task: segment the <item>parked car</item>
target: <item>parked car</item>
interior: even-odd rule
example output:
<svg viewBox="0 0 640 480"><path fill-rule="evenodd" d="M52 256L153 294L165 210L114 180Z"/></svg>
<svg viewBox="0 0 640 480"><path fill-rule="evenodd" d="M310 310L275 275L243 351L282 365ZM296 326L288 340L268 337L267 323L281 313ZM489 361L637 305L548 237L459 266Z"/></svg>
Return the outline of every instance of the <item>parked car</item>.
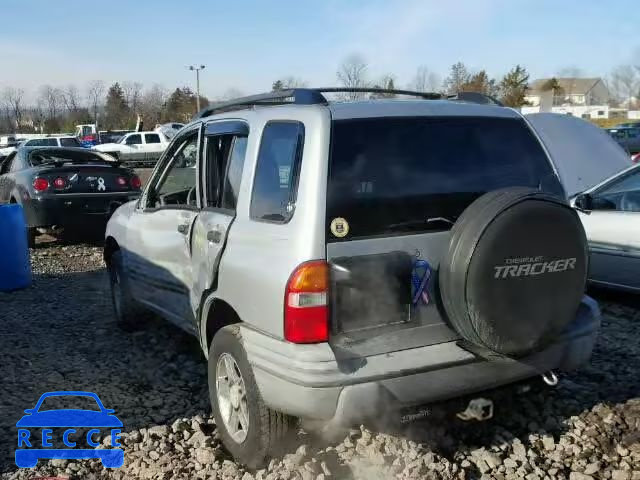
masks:
<svg viewBox="0 0 640 480"><path fill-rule="evenodd" d="M122 167L109 156L80 148L34 147L21 147L10 155L0 164L0 203L18 203L23 207L29 231L29 242L32 247L39 229L55 226L64 227L86 227L92 224L97 226L104 225L108 217L119 205L139 196L141 184L140 180L133 171Z"/></svg>
<svg viewBox="0 0 640 480"><path fill-rule="evenodd" d="M93 150L106 153L127 164L134 165L155 165L162 152L167 148L168 142L167 138L160 132L152 131L145 131L143 132L133 132L126 134L116 143L106 143L94 146Z"/></svg>
<svg viewBox="0 0 640 480"><path fill-rule="evenodd" d="M631 154L640 153L640 127L625 127L623 128L617 128L607 129L607 131L612 138L622 146L625 150Z"/></svg>
<svg viewBox="0 0 640 480"><path fill-rule="evenodd" d="M52 136L50 137L45 137L26 139L11 147L0 150L0 154L5 155L5 156L14 151L20 146L33 147L41 146L54 147L80 147L81 145L75 137L69 136Z"/></svg>
<svg viewBox="0 0 640 480"><path fill-rule="evenodd" d="M79 143L85 148L89 148L99 143L99 134L95 124L82 124L80 125L76 125L75 136Z"/></svg>
<svg viewBox="0 0 640 480"><path fill-rule="evenodd" d="M139 201L121 205L107 224L104 256L108 267L117 324L126 330L140 327L140 312L151 310L196 335L208 360L208 379L213 413L221 440L236 459L253 468L261 466L295 424L294 416L350 424L411 411L426 403L471 394L543 374L548 384L557 382L553 369L570 370L588 362L601 321L597 303L584 295L588 252L584 231L575 210L571 208L551 160L557 145L544 145L527 120L511 108L463 101L465 97L434 100L434 94L414 93L423 100L377 100L329 103L321 90L295 89L239 99L208 108L178 133L160 159ZM490 410L460 412L466 418L487 419Z"/></svg>
<svg viewBox="0 0 640 480"><path fill-rule="evenodd" d="M624 123L621 123L615 126L614 128L640 128L640 122L628 122Z"/></svg>
<svg viewBox="0 0 640 480"><path fill-rule="evenodd" d="M576 196L572 203L577 207L589 241L590 255L589 281L596 285L640 293L640 165L635 165Z"/></svg>

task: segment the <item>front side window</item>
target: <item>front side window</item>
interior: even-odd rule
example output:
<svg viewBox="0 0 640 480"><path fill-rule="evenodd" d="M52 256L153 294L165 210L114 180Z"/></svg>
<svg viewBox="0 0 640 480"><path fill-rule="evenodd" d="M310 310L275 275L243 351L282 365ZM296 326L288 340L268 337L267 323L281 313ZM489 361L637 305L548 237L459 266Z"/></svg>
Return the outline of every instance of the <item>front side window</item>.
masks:
<svg viewBox="0 0 640 480"><path fill-rule="evenodd" d="M253 219L283 223L288 221L293 214L297 190L298 172L300 165L304 140L304 126L299 122L272 122L265 126L258 155L250 209L250 215Z"/></svg>
<svg viewBox="0 0 640 480"><path fill-rule="evenodd" d="M196 175L198 144L198 136L196 131L179 142L168 159L168 166L159 181L149 194L148 206L153 207L174 205L197 207L196 188Z"/></svg>
<svg viewBox="0 0 640 480"><path fill-rule="evenodd" d="M136 135L132 135L128 137L126 137L125 141L126 145L133 145L142 144L142 142L141 135L137 134Z"/></svg>
<svg viewBox="0 0 640 480"><path fill-rule="evenodd" d="M593 195L592 205L592 209L597 210L614 210L626 212L640 212L640 171L634 168L633 172L615 181L601 189Z"/></svg>
<svg viewBox="0 0 640 480"><path fill-rule="evenodd" d="M161 143L160 138L158 134L145 134L145 141L147 144L160 143Z"/></svg>
<svg viewBox="0 0 640 480"><path fill-rule="evenodd" d="M327 198L327 238L331 241L407 232L420 232L448 229L468 205L484 193L505 187L518 186L537 188L563 196L562 188L540 144L523 121L518 119L460 117L410 117L343 120L333 122ZM349 223L349 236L342 239L333 237L329 231L332 219L343 218Z"/></svg>

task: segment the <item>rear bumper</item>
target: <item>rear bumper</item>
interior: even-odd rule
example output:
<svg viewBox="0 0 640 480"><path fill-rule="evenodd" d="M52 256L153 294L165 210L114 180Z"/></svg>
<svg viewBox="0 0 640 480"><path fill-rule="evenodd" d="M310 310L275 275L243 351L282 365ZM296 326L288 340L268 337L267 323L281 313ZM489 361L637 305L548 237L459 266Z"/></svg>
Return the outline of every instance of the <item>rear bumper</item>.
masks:
<svg viewBox="0 0 640 480"><path fill-rule="evenodd" d="M599 308L594 300L585 297L575 320L560 339L542 352L517 360L504 357L482 358L464 349L456 341L367 357L338 359L329 345L296 345L271 338L242 326L244 345L263 399L272 408L298 417L331 420L344 424L357 423L369 418L379 417L382 412L435 402L490 389L536 376L553 369L565 371L572 370L589 361L595 343L601 320Z"/></svg>
<svg viewBox="0 0 640 480"><path fill-rule="evenodd" d="M22 205L27 223L29 227L47 227L55 225L64 227L81 226L90 223L102 224L106 222L113 211L120 205L138 197L138 193L122 192L123 193L100 194L64 194L52 197L33 198L23 201Z"/></svg>

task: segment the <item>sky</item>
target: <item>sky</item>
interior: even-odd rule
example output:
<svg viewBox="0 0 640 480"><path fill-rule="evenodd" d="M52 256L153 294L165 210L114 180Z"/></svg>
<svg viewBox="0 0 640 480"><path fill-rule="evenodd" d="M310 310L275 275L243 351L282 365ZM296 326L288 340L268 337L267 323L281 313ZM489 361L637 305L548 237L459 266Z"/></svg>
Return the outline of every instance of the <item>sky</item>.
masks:
<svg viewBox="0 0 640 480"><path fill-rule="evenodd" d="M570 66L589 76L606 76L617 64L630 63L635 54L640 64L640 45L638 0L538 0L534 2L519 0L308 0L181 0L81 0L0 0L0 57L2 61L0 87L22 87L34 99L40 84L63 86L75 83L82 91L89 80L102 79L108 84L117 81L141 81L146 87L156 83L170 89L183 85L195 86L195 74L186 68L191 64L205 64L201 77L201 94L214 98L234 89L247 94L267 91L278 77L299 76L311 86L337 85L336 72L344 58L356 52L366 60L370 80L391 72L397 80L396 86L407 86L421 65L444 77L453 62L463 61L473 72L485 68L491 76L500 76L518 63L526 67L533 78L551 76Z"/></svg>

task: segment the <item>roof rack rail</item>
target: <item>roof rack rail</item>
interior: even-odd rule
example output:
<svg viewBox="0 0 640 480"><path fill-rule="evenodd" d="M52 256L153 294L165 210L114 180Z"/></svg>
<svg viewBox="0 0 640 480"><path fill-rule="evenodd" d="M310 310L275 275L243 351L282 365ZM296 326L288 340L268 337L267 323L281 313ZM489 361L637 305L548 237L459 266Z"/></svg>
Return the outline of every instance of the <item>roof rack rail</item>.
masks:
<svg viewBox="0 0 640 480"><path fill-rule="evenodd" d="M325 105L329 103L323 93L370 93L412 96L427 100L437 100L444 99L474 103L503 106L498 100L490 96L475 92L461 92L451 95L445 95L440 93L405 90L362 87L349 88L345 87L329 87L327 88L294 88L238 98L223 102L219 102L206 107L196 114L194 119L203 118L218 113L256 106L268 106L288 104L305 105Z"/></svg>

